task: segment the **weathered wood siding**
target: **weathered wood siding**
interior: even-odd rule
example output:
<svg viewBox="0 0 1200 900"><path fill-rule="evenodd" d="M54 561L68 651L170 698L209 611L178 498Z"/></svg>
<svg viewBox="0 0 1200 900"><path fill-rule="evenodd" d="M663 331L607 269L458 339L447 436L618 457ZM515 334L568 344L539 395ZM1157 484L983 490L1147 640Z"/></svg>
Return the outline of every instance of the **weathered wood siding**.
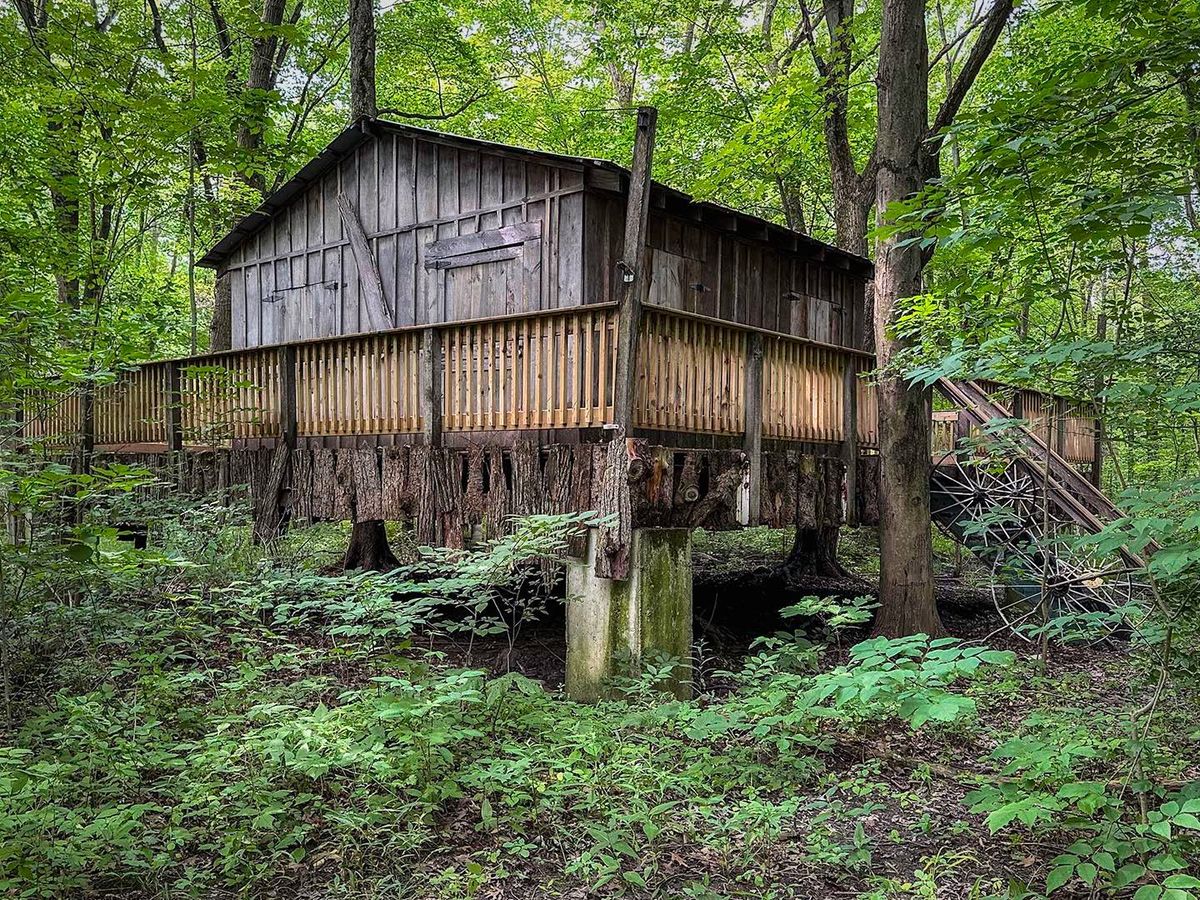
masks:
<svg viewBox="0 0 1200 900"><path fill-rule="evenodd" d="M583 168L543 163L519 153L489 152L421 137L385 132L364 142L275 216L269 224L245 239L219 273L231 281L234 348L535 310L582 304ZM379 309L363 285L344 215L339 209L338 195L343 193L357 215L378 268L384 308Z"/></svg>
<svg viewBox="0 0 1200 900"><path fill-rule="evenodd" d="M433 135L386 129L365 140L300 191L263 226L243 240L219 269L232 295L232 347L238 349L300 340L575 306L615 300L624 224L623 176L601 165ZM747 217L688 202L683 196L656 187L649 220L645 256L648 303L834 344L870 349L870 326L864 308L864 273L841 256Z"/></svg>
<svg viewBox="0 0 1200 900"><path fill-rule="evenodd" d="M838 345L871 349L870 324L865 318L865 277L839 264L837 258L820 259L802 250L793 250L771 240L735 234L715 223L696 222L661 210L650 211L646 254L648 303ZM615 299L616 262L620 257L623 234L624 200L619 196L590 191L586 199L584 260L588 303Z"/></svg>

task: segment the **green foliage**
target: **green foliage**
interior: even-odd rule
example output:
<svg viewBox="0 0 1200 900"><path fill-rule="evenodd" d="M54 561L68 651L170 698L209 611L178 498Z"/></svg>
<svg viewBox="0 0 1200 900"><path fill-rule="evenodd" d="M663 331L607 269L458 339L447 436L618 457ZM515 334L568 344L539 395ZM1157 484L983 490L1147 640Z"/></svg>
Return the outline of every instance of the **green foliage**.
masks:
<svg viewBox="0 0 1200 900"><path fill-rule="evenodd" d="M1140 816L1133 814L1125 793L1134 785L1089 779L1087 769L1103 757L1124 753L1141 754L1145 748L1120 741L1101 747L1084 741L1050 742L1028 738L1014 738L997 747L991 756L1001 763L1002 781L979 787L966 796L973 812L987 812L987 825L992 832L1017 826L1041 836L1067 832L1076 839L1051 861L1044 885L1047 895L1078 882L1088 887L1134 891L1134 896L1145 898L1169 897L1184 900L1196 896L1191 889L1200 887L1200 880L1185 872L1200 850L1200 782L1193 782L1179 791L1162 796Z"/></svg>
<svg viewBox="0 0 1200 900"><path fill-rule="evenodd" d="M462 650L537 613L519 598L546 593L548 567L577 520L537 516L482 550L426 556L392 573L321 574L266 565L267 558L246 553L242 572L215 571L211 539L168 529L158 549L92 556L82 565L104 571L82 583L88 601L43 620L47 606L30 607L17 626L34 636L49 628L68 641L20 664L21 678L35 676L42 689L13 711L12 739L0 755L0 886L16 895L57 896L105 884L129 892L164 886L179 894L263 890L298 871L331 879L344 890L365 880L406 880L409 867L433 853L456 821L484 838L502 835L505 866L520 865L555 828L568 847L561 875L599 890L617 885L635 891L658 880L674 843L697 832L751 849L771 846L798 814L811 817L805 852L814 864L860 871L872 857L861 804L767 799L819 778L825 766L829 726L858 727L901 715L915 727L965 714L972 704L953 701L952 686L1000 656L947 641L872 641L852 649L849 664L812 676L818 650L810 643L807 673L796 671L793 647L765 645L747 666L739 694L701 704L662 699L653 685L672 662L649 667L621 700L588 707L572 704L518 673L496 674L468 664ZM442 878L447 891L482 881L473 861L464 872ZM217 511L193 508L180 513L202 524ZM222 528L239 532L236 515Z"/></svg>
<svg viewBox="0 0 1200 900"><path fill-rule="evenodd" d="M961 716L975 714L973 699L948 690L959 680L972 674L983 664L1010 665L1015 660L1012 652L965 646L953 638L930 639L923 634L900 639L874 638L855 645L850 651L850 664L816 676L805 698L812 704L828 704L828 709L849 720L895 714L916 729L929 722L952 722Z"/></svg>

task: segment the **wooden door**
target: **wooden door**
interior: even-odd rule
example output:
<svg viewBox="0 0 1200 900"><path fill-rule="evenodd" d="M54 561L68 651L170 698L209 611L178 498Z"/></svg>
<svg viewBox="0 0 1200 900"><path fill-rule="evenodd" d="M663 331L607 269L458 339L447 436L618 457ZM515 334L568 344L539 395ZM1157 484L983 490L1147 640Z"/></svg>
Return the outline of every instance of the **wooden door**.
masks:
<svg viewBox="0 0 1200 900"><path fill-rule="evenodd" d="M272 296L272 302L277 309L273 318L276 323L275 329L280 341L287 342L313 338L334 336L340 333L339 304L340 297L339 282L328 281L277 291Z"/></svg>
<svg viewBox="0 0 1200 900"><path fill-rule="evenodd" d="M533 221L430 242L426 247L424 267L429 271L436 295L433 312L443 321L462 321L541 309L541 221Z"/></svg>

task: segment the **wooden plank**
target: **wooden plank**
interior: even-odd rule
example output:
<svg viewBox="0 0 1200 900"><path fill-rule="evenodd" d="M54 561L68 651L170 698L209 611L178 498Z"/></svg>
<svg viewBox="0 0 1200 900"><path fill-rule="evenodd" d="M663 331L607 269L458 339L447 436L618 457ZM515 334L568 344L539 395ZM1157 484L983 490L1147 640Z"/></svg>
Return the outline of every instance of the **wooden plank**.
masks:
<svg viewBox="0 0 1200 900"><path fill-rule="evenodd" d="M485 250L481 250L475 253L458 255L450 257L431 257L427 254L423 264L426 270L446 270L473 266L520 258L523 252L520 245ZM466 318L477 317L478 313L468 307ZM447 308L453 308L450 303Z"/></svg>
<svg viewBox="0 0 1200 900"><path fill-rule="evenodd" d="M858 419L858 381L857 367L852 356L844 361L843 406L843 431L842 454L845 467L846 489L846 524L853 526L858 524L857 495Z"/></svg>
<svg viewBox="0 0 1200 900"><path fill-rule="evenodd" d="M364 304L368 316L367 329L380 330L388 327L391 319L385 302L381 276L379 267L358 212L344 192L339 191L336 198L343 225L356 266Z"/></svg>
<svg viewBox="0 0 1200 900"><path fill-rule="evenodd" d="M279 421L282 439L285 445L291 448L295 448L298 432L298 410L297 387L298 366L297 349L294 345L285 345L279 352Z"/></svg>
<svg viewBox="0 0 1200 900"><path fill-rule="evenodd" d="M744 401L744 426L743 449L749 466L747 507L744 525L757 525L761 519L762 475L763 397L764 350L762 334L751 333L746 342L743 395Z"/></svg>
<svg viewBox="0 0 1200 900"><path fill-rule="evenodd" d="M539 239L542 235L542 221L536 220L480 231L475 233L443 238L430 242L426 248L426 258L440 259L476 253L496 248L518 245L530 240Z"/></svg>
<svg viewBox="0 0 1200 900"><path fill-rule="evenodd" d="M432 447L441 445L443 429L443 381L444 375L443 366L442 335L440 329L433 326L423 331L421 349L421 412L422 428L426 443Z"/></svg>

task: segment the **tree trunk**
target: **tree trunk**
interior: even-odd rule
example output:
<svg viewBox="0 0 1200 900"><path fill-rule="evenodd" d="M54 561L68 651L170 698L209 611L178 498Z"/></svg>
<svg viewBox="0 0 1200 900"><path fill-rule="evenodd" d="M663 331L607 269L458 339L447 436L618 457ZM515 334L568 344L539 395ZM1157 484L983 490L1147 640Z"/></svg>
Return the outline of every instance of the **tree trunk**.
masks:
<svg viewBox="0 0 1200 900"><path fill-rule="evenodd" d="M364 117L375 118L378 112L376 97L376 34L374 0L349 0L350 84L350 121L354 122Z"/></svg>
<svg viewBox="0 0 1200 900"><path fill-rule="evenodd" d="M806 526L797 526L793 545L784 569L788 577L818 576L842 579L854 577L837 560L838 539L840 530L837 526L812 527Z"/></svg>
<svg viewBox="0 0 1200 900"><path fill-rule="evenodd" d="M248 73L241 99L245 107L236 130L237 145L247 154L240 164L245 181L265 196L268 192L267 177L252 164L252 158L261 147L270 119L270 107L269 92L274 89L283 54L279 54L279 28L282 24L285 10L285 0L264 0L261 21L263 27L260 33L252 38Z"/></svg>
<svg viewBox="0 0 1200 900"><path fill-rule="evenodd" d="M392 553L388 543L384 521L372 520L354 523L342 567L347 570L357 569L387 572L399 567L400 563Z"/></svg>
<svg viewBox="0 0 1200 900"><path fill-rule="evenodd" d="M880 457L880 607L875 624L876 635L944 634L934 599L929 492L930 446L930 395L887 369L907 344L891 331L904 299L921 293L923 260L919 245L902 243L912 235L892 233L877 242L874 302L876 350L882 374L878 388ZM927 134L927 81L928 55L924 0L884 0L878 78L878 116L876 196L877 215L885 217L891 204L911 197L923 188L923 143Z"/></svg>
<svg viewBox="0 0 1200 900"><path fill-rule="evenodd" d="M841 165L833 165L832 175L835 203L836 242L839 248L866 258L869 215L872 207L873 191L866 189L862 176L857 174L850 159L848 150ZM815 528L797 525L793 547L785 564L788 575L814 575L836 578L850 577L850 573L837 562L837 549L840 530L835 527ZM868 314L872 307L872 286L868 283L865 294L865 308Z"/></svg>
<svg viewBox="0 0 1200 900"><path fill-rule="evenodd" d="M209 350L213 352L232 349L232 336L231 283L229 273L220 273L215 282L213 311L210 326L210 337Z"/></svg>

